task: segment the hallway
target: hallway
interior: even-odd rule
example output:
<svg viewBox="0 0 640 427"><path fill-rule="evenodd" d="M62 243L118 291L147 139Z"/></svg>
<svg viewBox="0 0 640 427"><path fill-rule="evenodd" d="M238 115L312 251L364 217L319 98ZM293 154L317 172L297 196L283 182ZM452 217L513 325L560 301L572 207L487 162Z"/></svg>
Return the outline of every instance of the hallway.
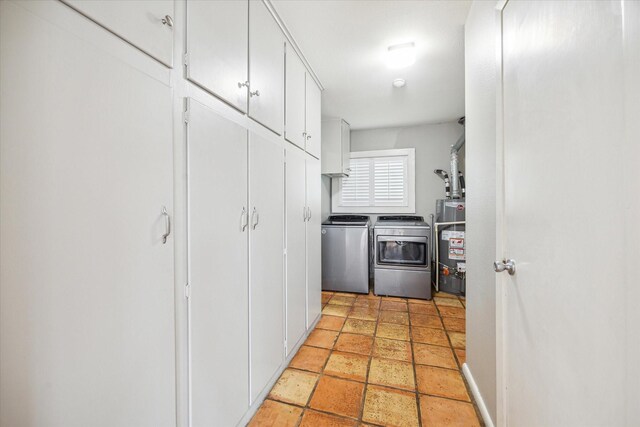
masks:
<svg viewBox="0 0 640 427"><path fill-rule="evenodd" d="M465 358L465 299L441 293L431 301L324 292L322 293L323 314L318 324L286 369L249 425L254 426L350 426L363 425L414 426L443 425L480 426L480 418L461 371Z"/></svg>

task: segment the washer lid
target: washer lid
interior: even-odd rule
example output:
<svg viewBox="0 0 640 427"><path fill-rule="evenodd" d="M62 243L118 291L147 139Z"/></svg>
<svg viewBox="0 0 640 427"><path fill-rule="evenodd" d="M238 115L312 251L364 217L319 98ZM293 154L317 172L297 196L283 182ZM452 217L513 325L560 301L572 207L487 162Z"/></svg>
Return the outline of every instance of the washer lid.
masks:
<svg viewBox="0 0 640 427"><path fill-rule="evenodd" d="M323 225L334 225L357 226L363 226L369 224L369 216L361 215L331 215L327 220L323 222Z"/></svg>

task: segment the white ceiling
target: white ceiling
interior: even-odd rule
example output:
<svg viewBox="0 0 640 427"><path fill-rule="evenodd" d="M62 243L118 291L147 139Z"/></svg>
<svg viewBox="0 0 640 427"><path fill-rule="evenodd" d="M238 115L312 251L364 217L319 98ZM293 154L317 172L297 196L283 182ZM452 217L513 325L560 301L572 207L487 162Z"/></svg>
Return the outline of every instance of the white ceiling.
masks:
<svg viewBox="0 0 640 427"><path fill-rule="evenodd" d="M403 126L424 123L434 123L455 120L464 115L464 37L463 26L471 0L427 1L408 0L392 1L364 0L271 0L274 6L295 39L324 86L322 112L324 117L342 117L355 129ZM415 64L402 70L390 70L385 66L384 55L388 46L409 41L415 41L417 57ZM393 88L392 81L396 78L404 78L408 84L403 88Z"/></svg>

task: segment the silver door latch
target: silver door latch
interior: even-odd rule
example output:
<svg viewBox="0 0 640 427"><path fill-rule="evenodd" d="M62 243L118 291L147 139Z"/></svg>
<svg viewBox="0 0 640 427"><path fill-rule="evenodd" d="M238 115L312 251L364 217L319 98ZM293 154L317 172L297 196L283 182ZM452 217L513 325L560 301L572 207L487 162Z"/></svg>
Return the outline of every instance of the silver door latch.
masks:
<svg viewBox="0 0 640 427"><path fill-rule="evenodd" d="M504 271L508 271L509 275L514 275L516 270L515 260L509 259L509 260L497 261L494 262L494 271L499 273Z"/></svg>

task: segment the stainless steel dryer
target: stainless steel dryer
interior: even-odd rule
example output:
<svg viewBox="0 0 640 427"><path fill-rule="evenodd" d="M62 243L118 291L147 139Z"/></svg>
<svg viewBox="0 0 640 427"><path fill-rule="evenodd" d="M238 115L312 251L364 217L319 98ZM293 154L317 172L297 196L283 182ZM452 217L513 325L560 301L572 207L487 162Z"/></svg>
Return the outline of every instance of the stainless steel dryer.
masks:
<svg viewBox="0 0 640 427"><path fill-rule="evenodd" d="M431 271L430 267L431 253L431 228L421 216L399 216L379 216L374 228L374 249L375 253L374 268L374 294L381 295L427 299L431 299Z"/></svg>
<svg viewBox="0 0 640 427"><path fill-rule="evenodd" d="M322 225L322 290L362 293L369 293L369 240L370 220L368 216L354 215L332 215Z"/></svg>

